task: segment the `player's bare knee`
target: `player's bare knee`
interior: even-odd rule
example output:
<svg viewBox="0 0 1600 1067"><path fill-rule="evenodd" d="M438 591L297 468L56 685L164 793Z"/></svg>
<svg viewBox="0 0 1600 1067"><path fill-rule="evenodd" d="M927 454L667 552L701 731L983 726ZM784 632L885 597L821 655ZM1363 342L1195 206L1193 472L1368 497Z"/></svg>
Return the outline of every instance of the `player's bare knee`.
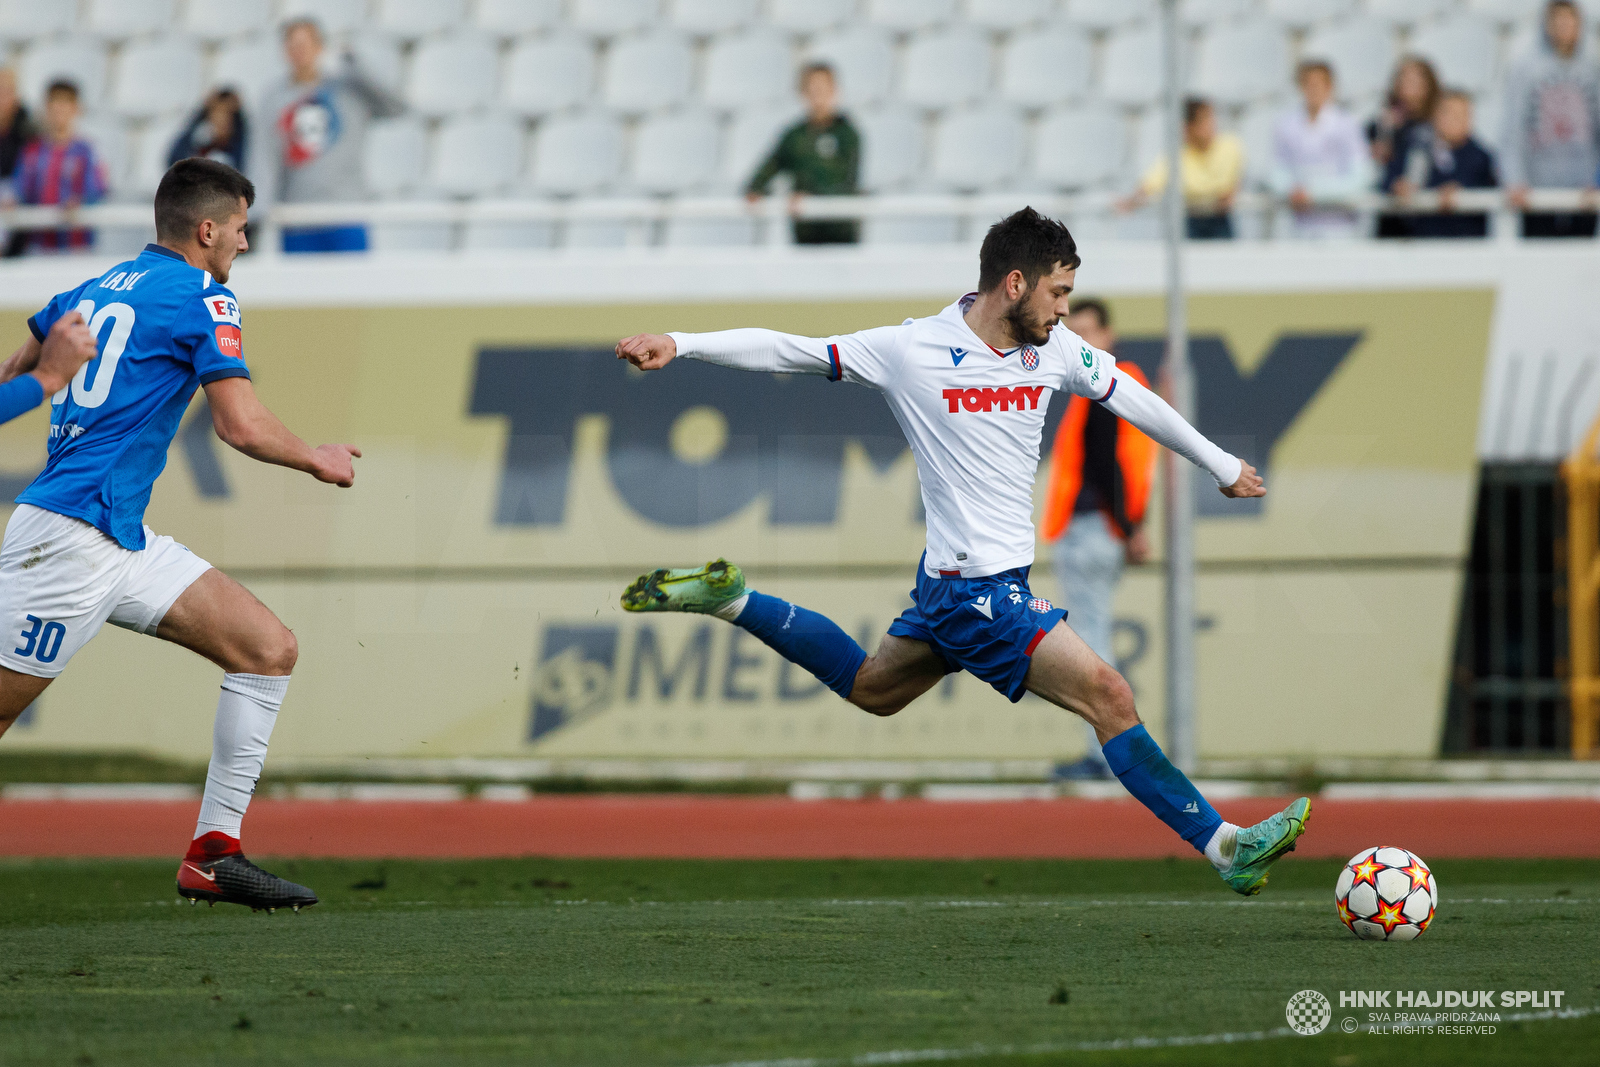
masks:
<svg viewBox="0 0 1600 1067"><path fill-rule="evenodd" d="M1125 678L1110 665L1101 663L1096 670L1093 680L1092 720L1098 725L1122 729L1130 728L1138 722L1132 691Z"/></svg>
<svg viewBox="0 0 1600 1067"><path fill-rule="evenodd" d="M298 658L298 642L293 632L280 625L277 630L262 637L249 658L253 661L249 673L271 676L283 676L291 674Z"/></svg>

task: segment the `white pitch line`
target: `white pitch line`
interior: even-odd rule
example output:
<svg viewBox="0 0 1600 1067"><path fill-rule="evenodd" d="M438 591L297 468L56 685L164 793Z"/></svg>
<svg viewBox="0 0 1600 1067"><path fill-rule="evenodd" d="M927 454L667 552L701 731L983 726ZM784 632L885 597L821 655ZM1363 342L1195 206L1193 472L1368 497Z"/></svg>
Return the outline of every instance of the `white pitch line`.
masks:
<svg viewBox="0 0 1600 1067"><path fill-rule="evenodd" d="M959 1049L890 1050L837 1058L790 1058L775 1060L740 1061L721 1064L715 1067L876 1067L880 1065L946 1061L988 1056L1048 1055L1071 1052L1101 1052L1198 1046L1262 1041L1297 1035L1291 1028L1281 1027L1273 1030L1162 1037L1141 1037L1103 1041L1040 1044L1025 1046L991 1046L977 1045ZM1500 1017L1500 1023L1582 1018L1600 1013L1600 1007L1589 1007L1506 1014ZM1424 1018L1407 1022L1407 1026L1439 1025L1432 1015ZM1361 1024L1355 1032L1368 1032L1375 1028L1372 1024Z"/></svg>

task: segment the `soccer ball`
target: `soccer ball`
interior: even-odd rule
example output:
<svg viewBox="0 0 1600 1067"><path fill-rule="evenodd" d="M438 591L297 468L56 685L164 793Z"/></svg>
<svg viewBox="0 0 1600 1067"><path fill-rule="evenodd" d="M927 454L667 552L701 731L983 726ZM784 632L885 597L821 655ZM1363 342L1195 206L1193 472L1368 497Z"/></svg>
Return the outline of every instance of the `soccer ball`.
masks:
<svg viewBox="0 0 1600 1067"><path fill-rule="evenodd" d="M1366 849L1352 858L1337 877L1335 899L1339 918L1356 936L1362 939L1408 941L1419 937L1432 921L1438 902L1436 881L1429 868L1421 858L1403 848L1383 846Z"/></svg>

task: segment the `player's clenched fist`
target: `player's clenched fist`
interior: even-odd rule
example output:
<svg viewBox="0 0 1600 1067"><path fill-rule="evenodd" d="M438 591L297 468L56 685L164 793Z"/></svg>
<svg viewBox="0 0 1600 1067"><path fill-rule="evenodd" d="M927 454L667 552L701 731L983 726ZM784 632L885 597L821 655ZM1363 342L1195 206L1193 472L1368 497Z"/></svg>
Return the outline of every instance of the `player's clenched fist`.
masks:
<svg viewBox="0 0 1600 1067"><path fill-rule="evenodd" d="M1223 494L1231 498L1241 498L1260 497L1266 494L1263 480L1252 465L1241 460L1241 472L1239 478L1231 486L1220 488Z"/></svg>
<svg viewBox="0 0 1600 1067"><path fill-rule="evenodd" d="M649 370L659 369L672 360L677 354L676 342L670 336L651 334L640 334L623 339L616 347L617 357L628 361L640 369Z"/></svg>
<svg viewBox="0 0 1600 1067"><path fill-rule="evenodd" d="M358 447L348 444L326 444L314 449L313 456L315 466L311 473L320 481L347 488L353 486L354 479L353 458L361 458L362 452Z"/></svg>
<svg viewBox="0 0 1600 1067"><path fill-rule="evenodd" d="M98 355L96 338L79 312L73 311L62 316L51 328L45 339L34 374L39 380L47 396L65 387L73 378L81 367Z"/></svg>

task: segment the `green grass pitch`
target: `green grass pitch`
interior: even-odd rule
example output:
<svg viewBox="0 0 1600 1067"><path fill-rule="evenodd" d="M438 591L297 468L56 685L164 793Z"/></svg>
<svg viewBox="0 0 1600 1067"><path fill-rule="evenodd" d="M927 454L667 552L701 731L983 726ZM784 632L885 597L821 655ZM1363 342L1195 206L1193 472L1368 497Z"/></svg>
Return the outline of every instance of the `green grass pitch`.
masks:
<svg viewBox="0 0 1600 1067"><path fill-rule="evenodd" d="M910 1062L870 1054L944 1049L943 1063L1444 1065L1595 1063L1600 1016L1502 1022L1494 1036L1340 1034L1339 989L1563 989L1568 1008L1600 1006L1600 861L1442 861L1434 865L1444 898L1436 924L1415 944L1360 943L1338 925L1330 902L1337 863L1291 860L1280 865L1264 897L1242 902L1199 862L525 861L278 862L268 866L318 889L324 903L298 915L180 905L171 888L175 861L12 861L0 867L0 1064L412 1064L691 1065L794 1059L839 1063ZM1260 1032L1283 1027L1288 996L1307 987L1334 998L1333 1026L1318 1037L1281 1036L1241 1043L1100 1050L1082 1047L1120 1040Z"/></svg>

